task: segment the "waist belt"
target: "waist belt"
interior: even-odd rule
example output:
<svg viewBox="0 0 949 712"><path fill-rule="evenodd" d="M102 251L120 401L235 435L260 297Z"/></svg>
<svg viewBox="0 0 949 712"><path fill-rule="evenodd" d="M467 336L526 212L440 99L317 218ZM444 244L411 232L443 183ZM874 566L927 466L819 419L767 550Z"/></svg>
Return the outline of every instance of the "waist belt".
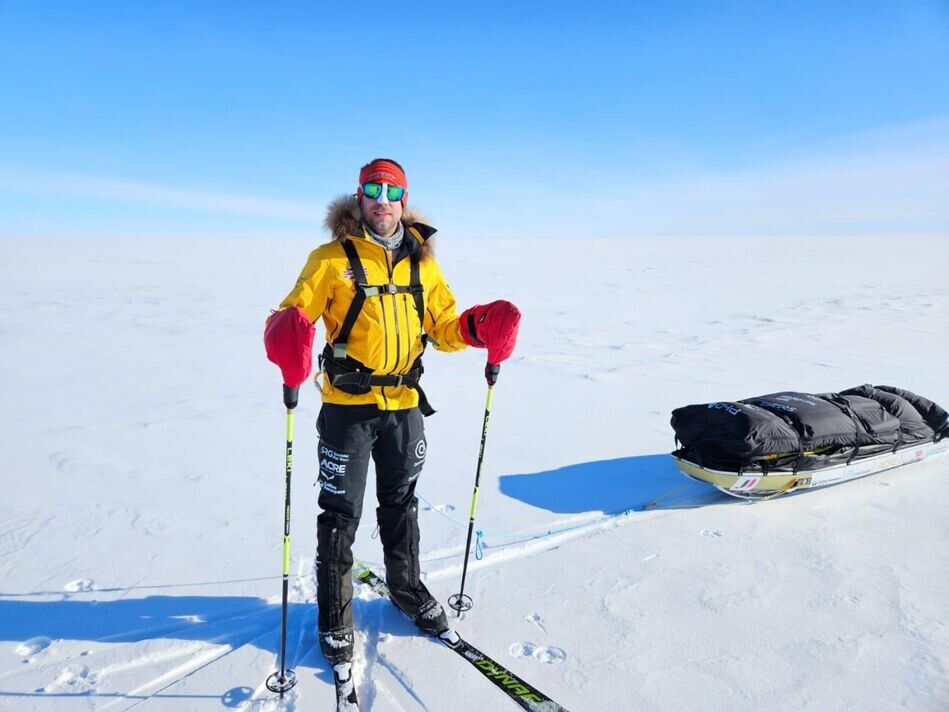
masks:
<svg viewBox="0 0 949 712"><path fill-rule="evenodd" d="M401 374L376 375L355 365L337 359L332 356L332 349L328 344L320 358L320 366L326 373L332 386L350 394L360 395L370 392L371 387L396 387L405 386L413 389L418 393L420 410L425 417L435 413L419 383L421 377L424 371L420 359L416 361L416 366L407 373ZM351 357L347 357L346 361L355 361Z"/></svg>

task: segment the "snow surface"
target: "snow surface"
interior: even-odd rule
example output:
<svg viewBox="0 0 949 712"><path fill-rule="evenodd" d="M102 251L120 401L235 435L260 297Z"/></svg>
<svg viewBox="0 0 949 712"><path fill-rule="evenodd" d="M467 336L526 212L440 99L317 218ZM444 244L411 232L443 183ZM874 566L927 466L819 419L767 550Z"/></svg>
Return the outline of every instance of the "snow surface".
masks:
<svg viewBox="0 0 949 712"><path fill-rule="evenodd" d="M837 486L747 505L680 476L671 463L670 411L680 405L753 396L779 390L832 391L866 382L902 386L949 405L949 240L919 238L594 240L505 242L444 237L437 249L461 306L507 296L524 310L520 343L495 389L478 512L484 558L472 560L466 589L476 604L456 626L470 641L571 710L949 710L949 494L946 456ZM262 322L291 286L314 242L259 240L0 240L0 464L0 710L326 710L333 706L332 671L315 646L314 558L317 393L305 387L296 417L289 659L300 684L281 702L263 686L279 651L285 417L277 369L264 360ZM439 414L428 420L428 463L420 481L423 571L441 601L457 591L484 405L483 351L428 355L425 387ZM364 710L504 710L516 707L454 654L422 636L388 603L357 587L357 679ZM369 520L360 529L355 554L379 568L382 556Z"/></svg>

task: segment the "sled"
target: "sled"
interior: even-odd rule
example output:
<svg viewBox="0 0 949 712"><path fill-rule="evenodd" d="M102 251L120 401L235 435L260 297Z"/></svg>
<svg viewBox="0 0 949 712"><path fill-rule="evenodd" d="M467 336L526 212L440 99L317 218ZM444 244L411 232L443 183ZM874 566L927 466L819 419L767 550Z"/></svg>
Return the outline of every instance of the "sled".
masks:
<svg viewBox="0 0 949 712"><path fill-rule="evenodd" d="M833 485L890 470L944 453L949 450L949 438L938 441L917 444L894 451L814 470L797 472L732 472L706 468L679 456L673 455L676 466L691 479L712 485L725 494L747 500L762 500L797 491Z"/></svg>
<svg viewBox="0 0 949 712"><path fill-rule="evenodd" d="M799 490L826 486L889 470L945 452L949 447L949 413L937 404L908 390L866 384L835 393L814 394L789 390L732 402L711 402L674 409L671 422L679 446L672 454L678 468L689 477L710 484L728 495L745 499L765 499Z"/></svg>

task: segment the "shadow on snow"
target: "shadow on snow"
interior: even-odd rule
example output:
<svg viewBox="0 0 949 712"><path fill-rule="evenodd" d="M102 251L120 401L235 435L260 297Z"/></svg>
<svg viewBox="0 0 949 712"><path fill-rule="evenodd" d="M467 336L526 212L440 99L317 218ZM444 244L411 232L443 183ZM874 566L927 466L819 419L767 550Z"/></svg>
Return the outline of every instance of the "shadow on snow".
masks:
<svg viewBox="0 0 949 712"><path fill-rule="evenodd" d="M532 506L560 514L573 514L599 511L610 514L632 510L691 507L731 500L710 486L688 479L677 469L671 456L667 454L655 454L581 463L537 473L507 475L500 477L499 486L502 493Z"/></svg>
<svg viewBox="0 0 949 712"><path fill-rule="evenodd" d="M0 641L20 642L46 638L50 647L64 640L94 643L140 643L158 640L196 641L237 649L248 644L272 654L276 666L280 648L281 604L250 596L174 596L160 595L114 600L78 600L79 596L96 595L95 590L59 600L24 600L29 594L0 594ZM288 605L287 667L297 669L298 678L307 672L332 685L331 669L318 649L316 638L316 605L312 602L293 602ZM44 698L97 697L136 700L155 698L218 698L225 707L236 707L251 698L254 689L274 669L261 669L261 680L246 680L220 695L176 695L163 689L153 694L132 695L114 691L57 692L40 689L15 691L10 687L19 674L0 674L0 698ZM372 620L381 632L397 636L415 635L415 627L383 599L364 600L354 599L357 618ZM59 661L57 669L79 660L93 662L84 654L80 657Z"/></svg>

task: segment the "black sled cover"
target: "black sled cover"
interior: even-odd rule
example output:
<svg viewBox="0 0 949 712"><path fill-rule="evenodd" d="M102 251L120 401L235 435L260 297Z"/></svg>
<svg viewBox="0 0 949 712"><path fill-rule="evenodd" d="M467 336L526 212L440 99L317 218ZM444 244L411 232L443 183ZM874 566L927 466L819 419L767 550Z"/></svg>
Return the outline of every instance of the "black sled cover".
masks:
<svg viewBox="0 0 949 712"><path fill-rule="evenodd" d="M866 457L949 434L946 411L930 401L908 391L891 387L863 385L836 393L815 394L787 391L731 402L716 402L682 407L673 411L671 423L681 447L675 454L704 467L729 471L751 469L764 471L814 469L844 460Z"/></svg>

